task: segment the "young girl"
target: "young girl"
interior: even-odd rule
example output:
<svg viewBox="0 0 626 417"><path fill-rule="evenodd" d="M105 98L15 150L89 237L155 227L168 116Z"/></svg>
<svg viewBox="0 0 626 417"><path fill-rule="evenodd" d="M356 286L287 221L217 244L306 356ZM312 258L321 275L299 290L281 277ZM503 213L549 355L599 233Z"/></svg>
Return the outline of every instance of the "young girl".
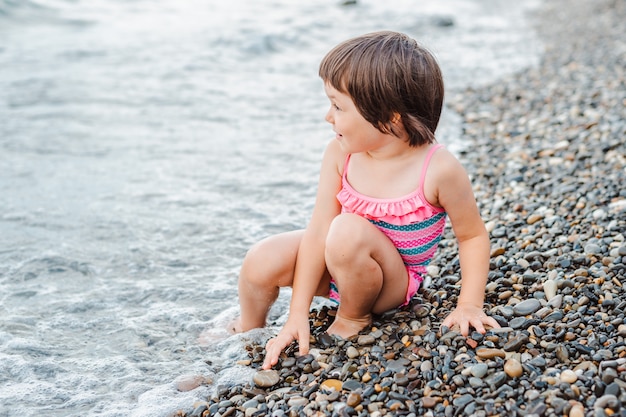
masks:
<svg viewBox="0 0 626 417"><path fill-rule="evenodd" d="M489 238L479 214L468 176L456 158L436 141L434 134L440 117L444 93L442 76L435 58L414 40L401 33L384 31L363 35L339 44L324 57L318 70L331 104L325 119L331 124L336 135L327 146L323 158L315 206L308 228L272 236L256 244L245 257L239 279L240 317L233 326L237 332L265 326L267 314L281 287L293 286L288 319L277 336L267 342L264 370L277 364L280 352L294 340L298 340L300 355L308 352L310 331L308 319L310 305L314 296L327 296L338 303L338 312L327 332L345 338L356 334L371 323L372 316L408 303L418 289L440 241L448 216L458 241L462 279L457 308L442 322L447 327L458 325L463 335L467 335L471 326L484 334L486 325L499 327L496 321L483 312L484 294L489 265Z"/></svg>

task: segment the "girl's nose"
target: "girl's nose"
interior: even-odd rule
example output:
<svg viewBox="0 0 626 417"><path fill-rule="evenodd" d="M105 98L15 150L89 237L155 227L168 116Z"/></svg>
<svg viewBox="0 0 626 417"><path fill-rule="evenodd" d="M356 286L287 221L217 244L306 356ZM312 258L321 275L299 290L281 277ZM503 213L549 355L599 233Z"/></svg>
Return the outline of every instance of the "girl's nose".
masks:
<svg viewBox="0 0 626 417"><path fill-rule="evenodd" d="M333 124L334 122L334 120L332 116L332 109L329 109L326 114L325 117L325 119L328 123Z"/></svg>

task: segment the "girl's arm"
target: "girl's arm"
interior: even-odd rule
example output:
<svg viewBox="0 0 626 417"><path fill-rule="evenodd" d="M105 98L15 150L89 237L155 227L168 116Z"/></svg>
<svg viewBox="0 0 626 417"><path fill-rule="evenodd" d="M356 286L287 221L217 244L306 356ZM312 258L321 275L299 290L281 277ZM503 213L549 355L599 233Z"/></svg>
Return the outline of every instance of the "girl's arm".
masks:
<svg viewBox="0 0 626 417"><path fill-rule="evenodd" d="M478 209L468 175L456 158L447 151L443 150L436 153L431 166L435 166L433 178L435 183L436 197L438 202L447 212L455 235L458 241L461 275L461 288L457 306L453 312L441 324L448 327L458 324L464 337L468 335L470 326L483 334L485 331L484 324L494 327L500 327L496 321L484 313L483 307L486 283L489 270L490 248L490 243L488 235Z"/></svg>
<svg viewBox="0 0 626 417"><path fill-rule="evenodd" d="M278 362L278 358L283 349L289 345L293 340L298 340L300 354L308 354L310 331L308 320L310 305L326 269L324 254L326 238L331 221L340 213L341 208L336 196L341 186L341 168L344 162L345 156L336 140L332 140L328 145L324 154L320 172L320 176L316 200L311 219L306 229L299 248L294 275L292 296L289 314L287 321L277 336L269 341L266 346L266 357L263 365L263 369L269 369Z"/></svg>

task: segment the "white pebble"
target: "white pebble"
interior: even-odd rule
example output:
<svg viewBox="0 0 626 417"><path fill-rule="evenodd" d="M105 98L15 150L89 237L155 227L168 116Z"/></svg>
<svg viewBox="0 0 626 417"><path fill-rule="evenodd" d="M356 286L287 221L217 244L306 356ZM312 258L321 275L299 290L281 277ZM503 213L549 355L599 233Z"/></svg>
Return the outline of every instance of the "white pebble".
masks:
<svg viewBox="0 0 626 417"><path fill-rule="evenodd" d="M553 280L549 279L544 282L543 287L544 292L547 300L551 300L556 294L558 287L557 283Z"/></svg>
<svg viewBox="0 0 626 417"><path fill-rule="evenodd" d="M575 372L571 370L564 370L561 374L559 379L563 382L572 384L576 382L578 378Z"/></svg>

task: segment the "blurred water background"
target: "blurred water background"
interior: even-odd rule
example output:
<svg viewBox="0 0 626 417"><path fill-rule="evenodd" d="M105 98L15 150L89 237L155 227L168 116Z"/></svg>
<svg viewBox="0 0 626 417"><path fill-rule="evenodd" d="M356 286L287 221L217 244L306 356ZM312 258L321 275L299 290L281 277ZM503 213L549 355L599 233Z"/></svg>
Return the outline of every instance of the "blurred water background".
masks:
<svg viewBox="0 0 626 417"><path fill-rule="evenodd" d="M332 0L308 2L284 0L251 1L239 0L0 0L0 416L166 416L209 394L217 384L247 381L250 370L233 364L247 355L242 347L248 338L263 337L263 332L225 338L222 327L237 311L236 281L240 262L249 246L267 234L304 227L311 212L322 151L333 133L323 118L328 105L317 71L320 59L332 46L351 36L382 29L405 31L430 48L440 60L450 94L534 64L541 51L526 14L540 1L472 0L427 1L363 0L348 7ZM454 150L463 146L458 117L446 110L438 138ZM209 383L183 393L176 388L191 375L203 375ZM288 305L288 294L283 293L271 314L280 322Z"/></svg>

